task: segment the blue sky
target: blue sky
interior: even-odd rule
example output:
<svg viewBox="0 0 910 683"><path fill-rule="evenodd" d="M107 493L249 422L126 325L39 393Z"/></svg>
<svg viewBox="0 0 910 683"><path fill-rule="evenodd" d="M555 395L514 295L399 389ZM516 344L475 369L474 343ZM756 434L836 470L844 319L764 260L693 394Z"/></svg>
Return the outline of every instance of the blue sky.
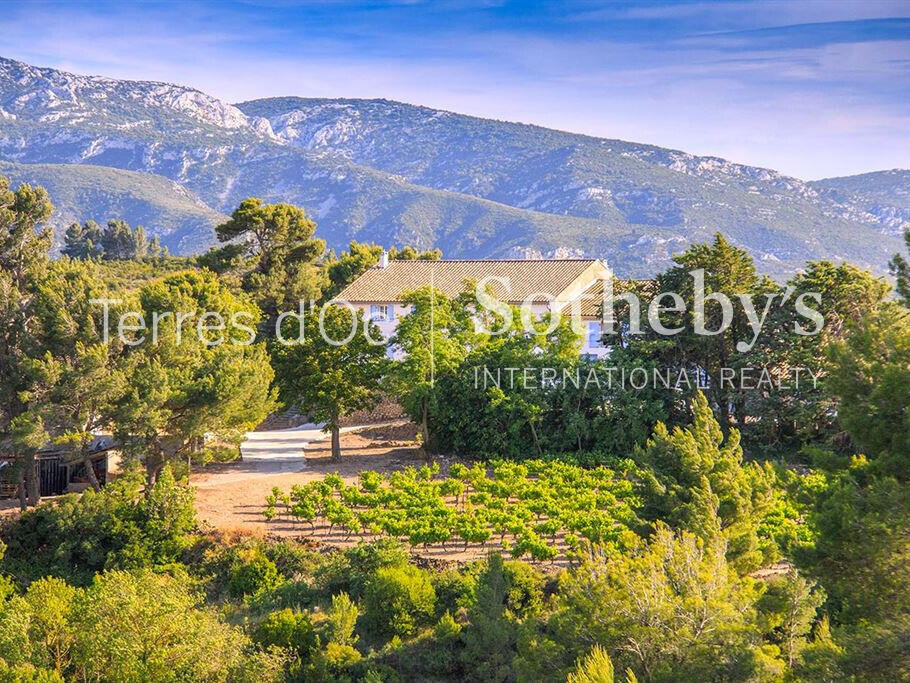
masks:
<svg viewBox="0 0 910 683"><path fill-rule="evenodd" d="M712 2L497 2L491 1L315 3L251 0L247 2L149 3L11 2L2 5L4 19L0 27L0 54L35 64L121 78L165 80L190 85L231 102L267 96L384 97L481 116L532 123L594 135L646 142L773 168L807 179L910 165L910 0L771 0Z"/></svg>

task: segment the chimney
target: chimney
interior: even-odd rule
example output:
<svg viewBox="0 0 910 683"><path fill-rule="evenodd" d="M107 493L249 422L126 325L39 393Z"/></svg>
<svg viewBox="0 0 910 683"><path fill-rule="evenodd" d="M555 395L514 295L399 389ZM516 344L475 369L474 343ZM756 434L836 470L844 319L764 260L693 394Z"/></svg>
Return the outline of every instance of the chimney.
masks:
<svg viewBox="0 0 910 683"><path fill-rule="evenodd" d="M383 248L382 252L380 256L378 266L380 269L384 269L388 267L389 263L388 252Z"/></svg>

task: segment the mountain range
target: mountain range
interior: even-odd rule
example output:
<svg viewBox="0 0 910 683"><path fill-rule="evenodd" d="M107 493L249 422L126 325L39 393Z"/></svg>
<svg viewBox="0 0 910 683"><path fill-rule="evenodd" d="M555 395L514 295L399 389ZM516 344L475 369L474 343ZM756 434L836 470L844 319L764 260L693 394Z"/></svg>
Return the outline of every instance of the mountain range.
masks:
<svg viewBox="0 0 910 683"><path fill-rule="evenodd" d="M174 253L195 254L215 242L213 228L246 196L301 204L318 223L318 233L336 250L353 240L441 249L447 257L479 258L492 257L593 256L604 258L622 276L647 276L666 266L674 253L719 231L754 255L761 271L780 277L792 273L808 259L845 259L881 273L900 244L899 235L910 222L910 170L896 170L807 182L770 170L644 144L593 137L522 124L490 120L385 100L270 98L230 105L193 88L170 84L76 75L0 58L0 175L47 186L57 209L53 221L62 228L73 220L121 218L144 226Z"/></svg>

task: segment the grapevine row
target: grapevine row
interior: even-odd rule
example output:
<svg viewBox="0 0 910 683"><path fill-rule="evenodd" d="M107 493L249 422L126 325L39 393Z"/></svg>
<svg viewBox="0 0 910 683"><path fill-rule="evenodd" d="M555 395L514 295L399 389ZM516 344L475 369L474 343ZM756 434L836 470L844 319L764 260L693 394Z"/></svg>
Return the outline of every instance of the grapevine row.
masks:
<svg viewBox="0 0 910 683"><path fill-rule="evenodd" d="M471 467L453 463L447 477L439 477L439 466L408 467L385 476L374 471L361 471L358 484L348 484L336 473L327 475L321 480L293 486L287 494L276 487L266 499L265 517L270 520L286 519L315 533L318 525L328 527L327 535L338 529L350 536L389 536L423 548L460 541L463 550L495 544L517 558L528 554L534 561L554 560L563 551L571 558L594 543L608 551L624 551L632 545L643 525L635 512L639 505L632 462L621 461L618 471L601 466L590 470L558 461L533 460L525 462L495 461L489 470L479 462Z"/></svg>

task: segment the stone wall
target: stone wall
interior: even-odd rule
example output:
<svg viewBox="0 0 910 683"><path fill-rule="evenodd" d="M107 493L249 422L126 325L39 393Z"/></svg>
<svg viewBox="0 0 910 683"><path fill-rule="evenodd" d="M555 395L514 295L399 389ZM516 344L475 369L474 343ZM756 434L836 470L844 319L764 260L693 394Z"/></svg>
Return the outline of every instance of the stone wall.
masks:
<svg viewBox="0 0 910 683"><path fill-rule="evenodd" d="M342 419L341 426L348 426L366 424L371 424L407 418L401 407L392 397L384 396L378 405L372 411L358 411ZM256 427L255 431L265 431L289 429L311 422L310 417L295 409L291 409L276 412L268 416L261 424Z"/></svg>
<svg viewBox="0 0 910 683"><path fill-rule="evenodd" d="M369 424L407 418L402 408L394 399L385 395L378 405L372 411L358 411L342 419L342 425L347 426L365 424Z"/></svg>

